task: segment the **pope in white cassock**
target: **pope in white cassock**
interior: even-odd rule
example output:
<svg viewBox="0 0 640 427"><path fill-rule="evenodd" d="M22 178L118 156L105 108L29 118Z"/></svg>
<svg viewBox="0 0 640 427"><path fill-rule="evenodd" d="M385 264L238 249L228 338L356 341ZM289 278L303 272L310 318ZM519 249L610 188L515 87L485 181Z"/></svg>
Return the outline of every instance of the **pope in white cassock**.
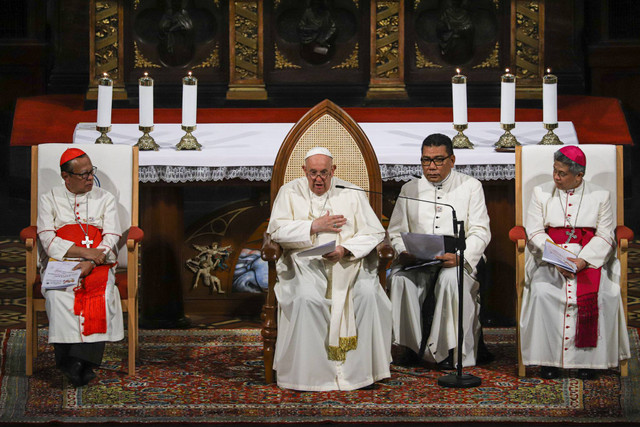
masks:
<svg viewBox="0 0 640 427"><path fill-rule="evenodd" d="M525 284L520 322L522 359L525 365L541 365L541 377L549 379L558 377L560 368L578 368L578 377L584 379L595 377L595 369L605 369L618 366L619 361L631 357L619 285L620 264L615 257L614 221L609 192L583 179L586 168L586 156L577 146L565 146L554 154L553 181L534 188L525 223L528 240L527 249L531 256L527 256ZM546 240L554 241L577 256L571 259L577 266L577 274L541 261Z"/></svg>
<svg viewBox="0 0 640 427"><path fill-rule="evenodd" d="M464 220L466 239L464 272L463 319L464 342L463 347L463 367L476 365L481 332L479 317L479 284L476 278L476 268L491 238L488 215L481 183L475 178L456 172L453 168L455 161L451 139L444 134L432 134L423 141L421 162L424 176L404 184L391 217L388 230L392 245L398 255L392 266L391 287L391 299L393 306L393 339L395 344L406 347L405 363L417 362L419 354L426 361L438 363L441 369L453 369L457 361L458 299L457 267L460 259L450 244L454 235L452 213L449 207L402 198L407 197L452 205L455 209L459 220ZM415 256L407 252L401 232L445 235L445 255L437 257L443 261L440 265L405 270L404 267L417 263Z"/></svg>
<svg viewBox="0 0 640 427"><path fill-rule="evenodd" d="M347 182L334 177L335 167L331 153L327 149L318 147L310 150L306 155L303 169L306 176L293 180L280 188L272 209L268 230L273 240L282 245L283 253L277 263L278 280L275 291L279 305L277 338L274 357L274 368L277 372L277 382L280 387L306 391L351 390L369 386L381 379L390 377L391 345L391 305L378 280L376 246L383 240L385 232L363 192L336 188L336 184L353 186ZM335 250L322 256L301 256L301 251L336 240Z"/></svg>
<svg viewBox="0 0 640 427"><path fill-rule="evenodd" d="M124 338L122 309L118 290L115 284L115 266L117 258L117 244L120 237L120 228L117 216L116 201L113 195L93 185L96 169L87 155L81 149L71 148L64 152L60 159L61 175L65 184L41 195L38 206L37 230L40 245L39 249L42 275L46 270L48 259L79 261L75 268L81 270L81 282L79 286L43 291L49 323L49 340L54 346L57 365L74 386L83 386L96 377L93 369L101 364L105 341L118 341Z"/></svg>

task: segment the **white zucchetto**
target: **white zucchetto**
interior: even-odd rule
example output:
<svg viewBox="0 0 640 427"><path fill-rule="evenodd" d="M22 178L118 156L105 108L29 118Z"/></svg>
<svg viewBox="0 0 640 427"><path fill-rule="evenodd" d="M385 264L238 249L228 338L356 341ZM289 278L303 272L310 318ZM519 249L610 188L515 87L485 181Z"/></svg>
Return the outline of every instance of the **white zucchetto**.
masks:
<svg viewBox="0 0 640 427"><path fill-rule="evenodd" d="M307 152L305 156L305 160L310 157L314 155L320 154L325 155L331 158L333 158L331 152L327 149L323 147L314 147Z"/></svg>

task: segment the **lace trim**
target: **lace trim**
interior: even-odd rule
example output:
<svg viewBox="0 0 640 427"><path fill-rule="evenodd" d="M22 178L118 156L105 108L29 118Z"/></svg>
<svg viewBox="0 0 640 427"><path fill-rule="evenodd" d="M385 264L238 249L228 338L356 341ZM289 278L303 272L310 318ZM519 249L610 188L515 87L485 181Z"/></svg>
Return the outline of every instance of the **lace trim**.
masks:
<svg viewBox="0 0 640 427"><path fill-rule="evenodd" d="M271 178L272 167L263 166L213 167L199 166L141 166L139 170L139 182L148 183L162 182L173 183L219 181L233 179L268 182ZM515 179L515 165L459 165L454 168L459 172L472 176L481 181L498 180L510 180ZM420 165L379 165L383 181L408 181L415 175L421 175L422 171Z"/></svg>

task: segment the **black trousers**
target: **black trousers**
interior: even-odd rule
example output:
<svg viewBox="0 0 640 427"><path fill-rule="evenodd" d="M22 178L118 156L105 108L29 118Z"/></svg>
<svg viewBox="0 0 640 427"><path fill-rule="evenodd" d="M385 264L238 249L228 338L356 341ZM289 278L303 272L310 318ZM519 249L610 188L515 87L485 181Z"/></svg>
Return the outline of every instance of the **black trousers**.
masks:
<svg viewBox="0 0 640 427"><path fill-rule="evenodd" d="M79 359L88 364L94 367L100 366L103 357L105 346L105 342L96 342L92 343L54 343L55 358L56 366L61 367L65 365L71 358Z"/></svg>

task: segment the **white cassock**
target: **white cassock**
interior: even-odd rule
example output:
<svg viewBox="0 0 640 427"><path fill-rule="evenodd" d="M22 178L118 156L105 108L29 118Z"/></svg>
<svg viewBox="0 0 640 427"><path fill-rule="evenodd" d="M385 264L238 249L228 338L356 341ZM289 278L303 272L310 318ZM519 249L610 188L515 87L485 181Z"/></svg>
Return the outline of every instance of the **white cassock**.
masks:
<svg viewBox="0 0 640 427"><path fill-rule="evenodd" d="M384 238L384 229L369 204L363 192L335 188L336 183L355 188L351 183L333 177L331 189L320 197L311 192L306 176L282 185L275 200L268 228L271 238L282 246L283 254L277 263L278 280L275 290L279 305L277 338L274 359L274 368L277 372L277 382L280 387L307 391L347 390L358 389L390 376L391 348L391 305L377 278L377 253L372 251ZM340 261L346 265L355 266L355 281L350 286L357 333L357 347L347 352L345 361L328 360L329 327L331 316L331 281L332 263L319 256L299 257L298 252L334 240L353 254ZM312 221L328 211L333 215L342 214L347 220L340 233L320 233L312 236L310 232Z"/></svg>
<svg viewBox="0 0 640 427"><path fill-rule="evenodd" d="M534 188L525 223L528 240L526 256L526 274L520 322L521 347L524 364L571 368L605 369L618 366L619 361L630 357L630 348L620 291L620 263L615 257L614 220L608 191L584 180L576 189L567 191L557 190L553 181ZM581 348L575 347L576 324L578 316L576 292L576 279L566 279L551 265L541 261L545 241L550 238L545 230L549 227L583 227L596 229L595 235L583 248L578 242L561 245L596 268L602 267L600 285L598 293L598 334L596 347Z"/></svg>
<svg viewBox="0 0 640 427"><path fill-rule="evenodd" d="M102 233L102 241L98 248L103 250L106 255L105 263L109 264L117 262L117 244L122 234L117 216L117 202L112 194L96 186L88 193L76 194L68 191L64 185L42 194L39 201L37 227L40 246L39 250L42 275L45 271L48 258L63 260L67 252L75 243L58 237L55 232L66 225L76 224L76 216L85 228L87 223L100 229ZM74 314L74 296L73 285L63 290L42 290L46 301L46 309L49 320L49 343L69 343L115 341L123 339L124 335L122 310L119 292L115 284L115 265L109 272L105 295L107 323L107 333L97 333L86 336L82 334L83 317Z"/></svg>
<svg viewBox="0 0 640 427"><path fill-rule="evenodd" d="M476 362L477 346L480 334L479 311L479 284L476 279L476 267L491 239L488 215L482 185L477 179L453 170L442 182L435 184L428 181L424 176L406 183L402 188L400 196L409 197L452 205L456 209L457 218L464 221L466 238L464 283L463 320L464 343L463 348L463 366L473 366ZM393 343L407 347L418 353L424 332L428 333L425 360L439 362L447 358L450 349L457 348L458 301L457 268L442 268L435 283L434 293L436 303L431 331L422 331L422 305L428 293L427 275L418 269L405 271L394 262L391 279L391 299L393 306ZM451 208L398 197L389 225L388 230L394 250L399 254L406 250L400 232L407 232L454 236ZM454 363L457 363L457 351L454 351Z"/></svg>

